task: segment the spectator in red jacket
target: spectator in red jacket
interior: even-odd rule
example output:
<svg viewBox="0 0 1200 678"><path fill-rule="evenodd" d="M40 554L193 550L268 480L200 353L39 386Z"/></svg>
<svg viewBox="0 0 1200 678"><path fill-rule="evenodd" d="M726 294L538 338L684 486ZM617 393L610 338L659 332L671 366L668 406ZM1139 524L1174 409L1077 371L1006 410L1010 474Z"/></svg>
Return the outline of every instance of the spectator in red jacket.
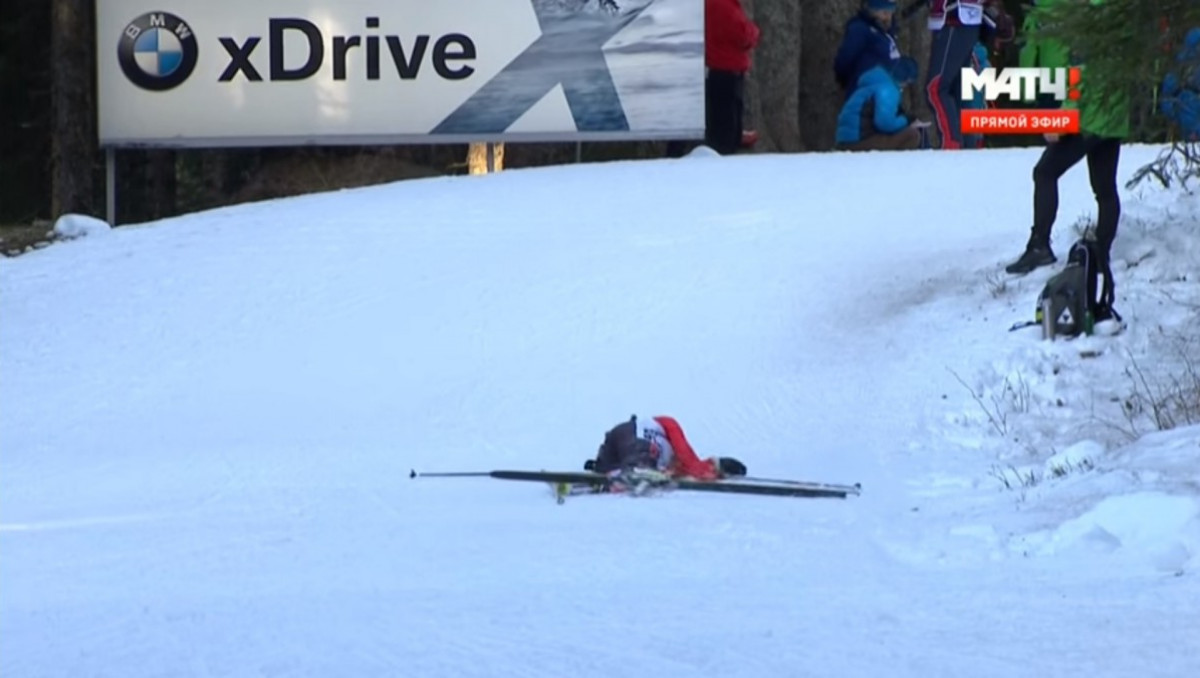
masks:
<svg viewBox="0 0 1200 678"><path fill-rule="evenodd" d="M705 91L706 95L706 144L723 155L735 153L742 145L745 76L751 65L751 53L758 45L760 34L759 28L746 14L739 0L706 0L705 34L707 74Z"/></svg>

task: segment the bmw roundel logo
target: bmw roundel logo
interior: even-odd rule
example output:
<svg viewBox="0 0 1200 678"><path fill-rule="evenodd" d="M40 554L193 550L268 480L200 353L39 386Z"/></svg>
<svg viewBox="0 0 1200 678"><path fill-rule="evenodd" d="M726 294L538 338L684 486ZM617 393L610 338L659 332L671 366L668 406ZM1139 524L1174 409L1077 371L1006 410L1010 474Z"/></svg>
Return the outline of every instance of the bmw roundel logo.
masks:
<svg viewBox="0 0 1200 678"><path fill-rule="evenodd" d="M197 41L190 27L179 17L166 12L148 12L126 25L118 47L118 58L123 73L135 86L152 91L165 91L177 87L189 77L195 68L198 57Z"/></svg>

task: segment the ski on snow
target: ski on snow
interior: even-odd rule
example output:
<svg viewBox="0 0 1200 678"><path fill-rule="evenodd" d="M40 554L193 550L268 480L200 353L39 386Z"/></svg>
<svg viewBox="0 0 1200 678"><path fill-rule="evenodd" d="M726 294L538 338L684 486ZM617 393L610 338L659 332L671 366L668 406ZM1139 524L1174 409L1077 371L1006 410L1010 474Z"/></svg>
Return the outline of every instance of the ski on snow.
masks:
<svg viewBox="0 0 1200 678"><path fill-rule="evenodd" d="M656 472L606 475L592 472L512 470L500 470L476 472L422 473L412 470L409 478L428 477L487 477L504 480L538 482L551 485L560 504L569 496L583 494L623 493L636 495L653 491L689 491L806 498L844 498L861 494L861 484L840 484L758 478L734 478L711 481L670 478Z"/></svg>

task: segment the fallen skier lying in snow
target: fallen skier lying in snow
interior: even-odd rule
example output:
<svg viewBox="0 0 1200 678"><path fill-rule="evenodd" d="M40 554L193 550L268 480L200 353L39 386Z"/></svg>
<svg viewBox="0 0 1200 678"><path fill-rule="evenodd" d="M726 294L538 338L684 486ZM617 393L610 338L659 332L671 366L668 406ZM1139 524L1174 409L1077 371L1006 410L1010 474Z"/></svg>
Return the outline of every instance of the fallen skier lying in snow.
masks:
<svg viewBox="0 0 1200 678"><path fill-rule="evenodd" d="M674 478L689 478L697 480L713 480L746 475L746 466L738 460L730 457L699 458L692 448L678 422L673 417L661 416L640 419L635 415L628 420L617 425L607 432L595 458L587 461L584 466L585 470L608 474L616 471L653 470Z"/></svg>

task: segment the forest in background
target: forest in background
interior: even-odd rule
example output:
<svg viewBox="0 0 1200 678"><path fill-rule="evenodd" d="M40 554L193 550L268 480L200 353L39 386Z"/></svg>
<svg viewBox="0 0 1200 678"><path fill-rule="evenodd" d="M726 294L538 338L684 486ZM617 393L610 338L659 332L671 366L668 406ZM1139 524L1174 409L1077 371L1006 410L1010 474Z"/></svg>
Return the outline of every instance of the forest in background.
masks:
<svg viewBox="0 0 1200 678"><path fill-rule="evenodd" d="M0 225L26 225L69 212L105 216L103 155L96 137L94 0L5 0L0 11ZM124 149L117 154L118 224L138 223L221 205L404 179L466 172L467 145L407 145L178 150L168 149ZM747 85L747 126L757 129L761 138L753 152L817 152L831 149L841 94L833 77L832 63L846 20L856 12L862 0L742 0L748 12L763 30ZM666 143L656 142L571 144L505 144L505 168L664 156ZM1142 51L1162 55L1155 31L1165 10L1200 5L1192 0L1165 0L1159 4L1136 0L1110 0L1145 19L1124 25L1121 40L1143 46ZM925 69L930 39L923 10L906 19L897 18L900 47ZM1136 141L1165 141L1167 132L1153 123L1154 87L1148 84L1135 113ZM1015 65L1021 35L992 56L996 66ZM906 107L927 120L930 113L919 88L908 88ZM988 145L1023 145L1041 142L1031 137L992 137ZM1006 0L1007 9L1020 27L1026 9L1019 0Z"/></svg>

